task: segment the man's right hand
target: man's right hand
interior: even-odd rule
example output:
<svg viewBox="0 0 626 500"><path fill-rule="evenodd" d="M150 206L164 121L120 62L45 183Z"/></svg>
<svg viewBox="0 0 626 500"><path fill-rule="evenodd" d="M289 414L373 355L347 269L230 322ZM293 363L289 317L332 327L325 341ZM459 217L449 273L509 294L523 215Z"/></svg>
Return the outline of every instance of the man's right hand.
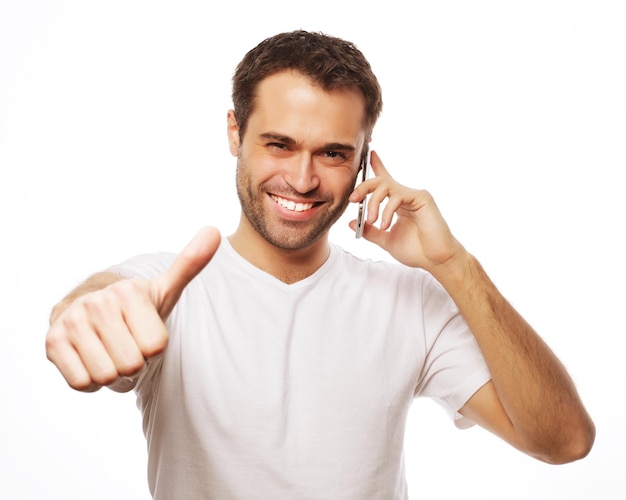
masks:
<svg viewBox="0 0 626 500"><path fill-rule="evenodd" d="M178 301L185 287L209 262L219 246L220 234L216 229L208 227L199 232L176 258L171 267L162 274L150 280L141 278L125 279L111 273L99 273L54 308L51 318L51 325L46 338L46 350L48 358L55 364L70 386L77 390L91 392L107 385L117 386L115 390L130 390L134 385L134 379L126 384L113 384L123 378L135 375L143 368L146 360L162 353L168 344L168 333L164 322ZM97 281L103 283L102 288L95 290ZM81 295L81 288L87 292Z"/></svg>

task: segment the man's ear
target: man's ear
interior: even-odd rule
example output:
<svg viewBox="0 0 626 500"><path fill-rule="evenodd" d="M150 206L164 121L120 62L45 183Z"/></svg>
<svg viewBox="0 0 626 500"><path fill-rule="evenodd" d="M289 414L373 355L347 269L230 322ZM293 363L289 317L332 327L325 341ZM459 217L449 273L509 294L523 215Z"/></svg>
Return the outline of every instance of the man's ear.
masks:
<svg viewBox="0 0 626 500"><path fill-rule="evenodd" d="M227 132L229 144L229 148L232 155L236 157L238 156L239 152L240 141L239 130L234 110L229 110L227 116Z"/></svg>

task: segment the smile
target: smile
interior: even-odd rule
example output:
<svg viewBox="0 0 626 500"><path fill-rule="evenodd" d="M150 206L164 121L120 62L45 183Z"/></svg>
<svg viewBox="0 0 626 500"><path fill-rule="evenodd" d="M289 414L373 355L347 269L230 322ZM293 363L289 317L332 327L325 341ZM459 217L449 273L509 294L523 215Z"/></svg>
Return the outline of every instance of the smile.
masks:
<svg viewBox="0 0 626 500"><path fill-rule="evenodd" d="M273 194L270 194L271 199L281 206L291 211L299 212L303 212L311 209L315 204L312 202L305 203L297 202L290 200L282 198Z"/></svg>

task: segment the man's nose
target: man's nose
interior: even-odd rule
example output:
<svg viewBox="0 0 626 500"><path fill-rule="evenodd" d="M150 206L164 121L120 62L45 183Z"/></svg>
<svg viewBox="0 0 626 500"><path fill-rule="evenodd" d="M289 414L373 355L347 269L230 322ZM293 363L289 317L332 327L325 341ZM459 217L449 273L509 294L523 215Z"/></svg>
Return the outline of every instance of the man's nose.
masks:
<svg viewBox="0 0 626 500"><path fill-rule="evenodd" d="M302 194L307 193L319 187L320 181L313 157L310 153L303 153L295 157L293 162L289 167L285 175L285 179L293 189Z"/></svg>

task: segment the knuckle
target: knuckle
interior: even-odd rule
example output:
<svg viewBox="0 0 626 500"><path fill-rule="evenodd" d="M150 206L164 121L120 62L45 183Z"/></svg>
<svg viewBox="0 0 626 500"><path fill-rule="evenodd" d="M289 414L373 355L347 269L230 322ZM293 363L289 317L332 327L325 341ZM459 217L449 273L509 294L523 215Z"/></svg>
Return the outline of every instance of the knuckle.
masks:
<svg viewBox="0 0 626 500"><path fill-rule="evenodd" d="M92 292L78 298L75 302L76 308L71 308L81 312L88 317L95 316L103 316L117 309L118 310L123 308L124 303L128 301L132 294L136 292L137 287L133 285L132 280L122 280L97 291Z"/></svg>
<svg viewBox="0 0 626 500"><path fill-rule="evenodd" d="M141 284L139 279L128 279L117 282L112 286L110 288L110 293L118 299L124 301L129 300L130 298L139 296L143 295L144 289Z"/></svg>
<svg viewBox="0 0 626 500"><path fill-rule="evenodd" d="M132 280L123 280L113 284L109 286L106 290L110 297L114 297L116 298L123 299L127 297L130 289L132 289L131 284Z"/></svg>
<svg viewBox="0 0 626 500"><path fill-rule="evenodd" d="M150 358L160 354L164 351L167 346L169 338L167 334L157 334L159 335L154 335L145 341L141 347L142 354L147 358Z"/></svg>
<svg viewBox="0 0 626 500"><path fill-rule="evenodd" d="M83 310L79 307L67 310L59 320L57 327L50 330L46 340L46 345L51 348L55 348L63 344L76 344L81 336L86 332L92 328L85 315Z"/></svg>
<svg viewBox="0 0 626 500"><path fill-rule="evenodd" d="M84 375L72 374L65 377L66 381L71 388L78 391L85 392L92 392L98 389L99 387L88 375Z"/></svg>
<svg viewBox="0 0 626 500"><path fill-rule="evenodd" d="M78 304L86 314L90 316L95 315L99 315L108 310L115 305L115 296L110 290L104 289L97 292L94 292L83 297Z"/></svg>
<svg viewBox="0 0 626 500"><path fill-rule="evenodd" d="M63 331L66 334L71 331L77 329L83 323L84 319L83 309L81 303L75 303L66 310L61 316L58 321L60 327L59 331Z"/></svg>
<svg viewBox="0 0 626 500"><path fill-rule="evenodd" d="M129 356L121 362L117 369L119 375L125 376L129 376L133 375L137 373L143 368L145 364L145 359L141 356Z"/></svg>
<svg viewBox="0 0 626 500"><path fill-rule="evenodd" d="M424 197L425 199L432 200L433 198L432 194L427 190L423 189L421 190L417 190L417 193Z"/></svg>
<svg viewBox="0 0 626 500"><path fill-rule="evenodd" d="M101 386L105 386L110 384L114 382L119 377L119 373L114 367L108 368L101 367L101 368L94 370L94 373L92 373L91 378L95 383Z"/></svg>
<svg viewBox="0 0 626 500"><path fill-rule="evenodd" d="M56 331L50 331L46 338L45 345L47 360L54 361L63 344L68 343L65 339L56 334Z"/></svg>

